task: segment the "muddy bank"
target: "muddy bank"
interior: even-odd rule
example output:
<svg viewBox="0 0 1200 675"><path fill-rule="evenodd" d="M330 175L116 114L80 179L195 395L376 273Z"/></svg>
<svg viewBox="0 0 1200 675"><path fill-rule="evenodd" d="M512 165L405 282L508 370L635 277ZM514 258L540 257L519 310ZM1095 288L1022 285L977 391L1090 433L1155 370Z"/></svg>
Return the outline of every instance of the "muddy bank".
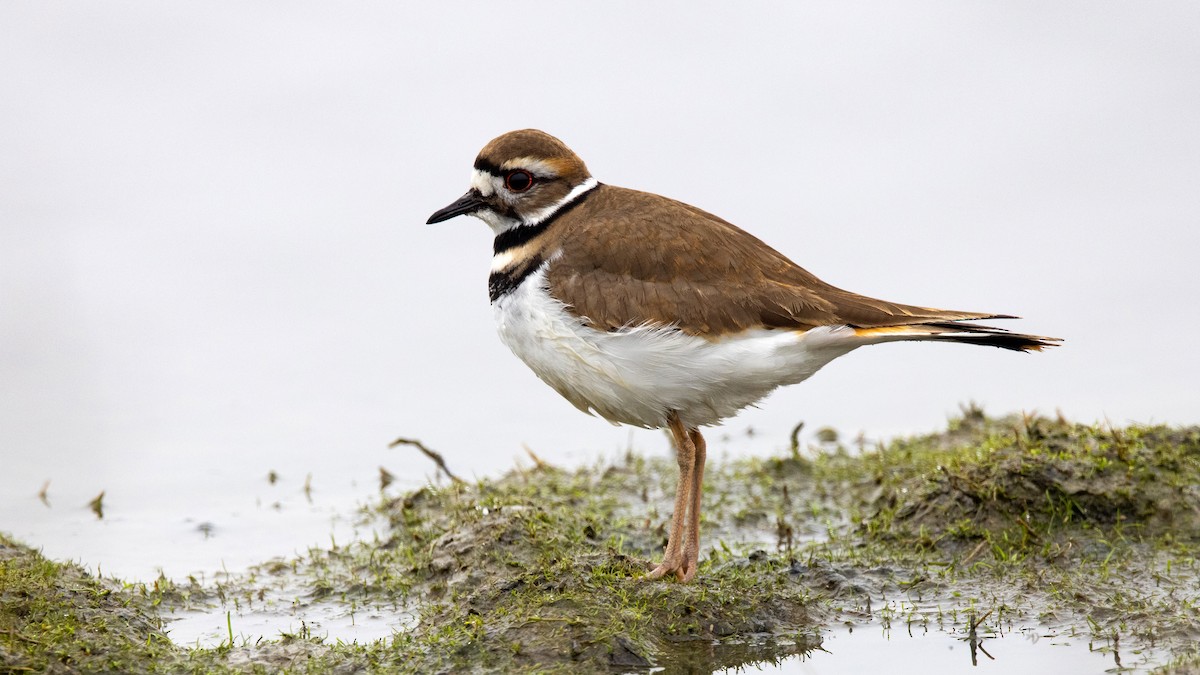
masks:
<svg viewBox="0 0 1200 675"><path fill-rule="evenodd" d="M95 578L77 566L48 561L31 549L0 535L0 672L135 672L142 665L174 653L176 649L162 630L162 624L151 602L120 584Z"/></svg>
<svg viewBox="0 0 1200 675"><path fill-rule="evenodd" d="M979 631L1031 626L1088 635L1099 645L1162 655L1154 662L1184 672L1200 666L1195 647L1200 635L1200 429L1154 427L1100 428L1041 418L990 419L970 410L942 433L899 440L882 448L844 448L830 432L816 448L796 448L776 458L739 460L710 466L704 493L704 543L699 578L691 584L638 579L665 544L675 477L673 461L631 454L613 463L568 470L543 465L478 484L431 486L371 507L390 524L385 540L313 551L296 559L271 561L242 576L180 586L164 580L130 584L92 578L74 566L47 561L16 542L0 539L0 667L16 671L87 672L111 670L182 671L445 672L525 669L702 672L794 656L819 647L828 628L849 621ZM236 616L270 605L272 594L299 611L319 605L385 615L411 613L411 628L370 644L342 644L303 632L264 641L231 640L217 648L182 648L165 639L171 609L199 607Z"/></svg>

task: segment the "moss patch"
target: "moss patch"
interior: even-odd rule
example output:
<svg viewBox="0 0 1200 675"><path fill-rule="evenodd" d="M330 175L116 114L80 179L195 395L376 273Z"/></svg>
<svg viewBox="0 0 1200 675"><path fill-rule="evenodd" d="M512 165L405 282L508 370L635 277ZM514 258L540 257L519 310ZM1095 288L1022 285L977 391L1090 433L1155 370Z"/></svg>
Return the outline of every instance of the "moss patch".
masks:
<svg viewBox="0 0 1200 675"><path fill-rule="evenodd" d="M133 672L175 653L177 649L161 630L162 625L151 598L128 587L93 577L77 566L49 561L34 551L0 534L0 668L8 672Z"/></svg>
<svg viewBox="0 0 1200 675"><path fill-rule="evenodd" d="M792 654L816 646L821 610L810 602L808 587L796 582L788 562L759 553L743 559L719 548L710 555L704 577L689 585L641 580L649 560L662 550L666 514L657 505L668 498L662 484L674 481L640 458L630 457L622 465L567 472L546 468L440 494L428 490L384 505L396 531L390 546L419 551L413 571L426 601L420 624L405 638L426 659L423 668L453 670L469 664L505 669L552 663L631 667L690 664L699 653L708 664L735 665L746 662L747 643L764 656Z"/></svg>

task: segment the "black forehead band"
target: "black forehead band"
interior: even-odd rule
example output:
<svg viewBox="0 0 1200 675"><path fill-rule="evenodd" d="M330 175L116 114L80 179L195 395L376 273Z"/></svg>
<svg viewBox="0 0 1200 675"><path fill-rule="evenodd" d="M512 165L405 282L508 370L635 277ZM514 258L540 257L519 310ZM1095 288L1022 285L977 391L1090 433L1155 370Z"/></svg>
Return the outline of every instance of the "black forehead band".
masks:
<svg viewBox="0 0 1200 675"><path fill-rule="evenodd" d="M476 159L474 165L474 169L486 172L494 176L501 177L505 174L500 167L481 157Z"/></svg>

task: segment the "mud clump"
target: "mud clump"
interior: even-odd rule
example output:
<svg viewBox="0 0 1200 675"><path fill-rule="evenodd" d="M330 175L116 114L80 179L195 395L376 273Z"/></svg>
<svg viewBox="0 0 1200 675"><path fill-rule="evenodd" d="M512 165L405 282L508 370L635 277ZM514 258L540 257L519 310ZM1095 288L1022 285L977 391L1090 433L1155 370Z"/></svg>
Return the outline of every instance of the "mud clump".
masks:
<svg viewBox="0 0 1200 675"><path fill-rule="evenodd" d="M1116 430L1040 418L1011 418L1003 421L979 421L968 435L959 434L959 446L942 451L931 468L926 460L908 464L884 483L875 501L876 510L863 528L879 537L914 538L927 545L955 547L983 539L1061 552L1096 530L1125 537L1147 538L1168 535L1191 541L1200 540L1200 428L1135 427ZM893 451L904 453L905 442Z"/></svg>
<svg viewBox="0 0 1200 675"><path fill-rule="evenodd" d="M395 501L391 508L397 538L429 539L427 557L414 569L431 601L409 638L415 643L438 646L421 652L421 670L455 671L468 664L477 669L507 671L557 663L587 670L626 668L728 666L798 653L816 647L820 610L812 608L807 587L797 582L785 561L731 556L694 584L641 580L660 545L657 518L623 515L630 503L620 496L642 494L629 484L656 479L628 468L609 468L598 475L590 471L568 473L546 468L462 491L453 512L445 510L445 501Z"/></svg>

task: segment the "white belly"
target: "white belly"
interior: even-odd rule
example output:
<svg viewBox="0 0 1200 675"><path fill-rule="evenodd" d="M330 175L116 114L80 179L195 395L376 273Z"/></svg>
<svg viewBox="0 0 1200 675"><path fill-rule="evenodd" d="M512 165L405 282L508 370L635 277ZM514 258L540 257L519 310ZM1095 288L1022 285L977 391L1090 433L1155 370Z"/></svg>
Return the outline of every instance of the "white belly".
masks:
<svg viewBox="0 0 1200 675"><path fill-rule="evenodd" d="M775 388L805 380L828 362L861 344L847 327L816 328L807 332L757 329L711 341L667 327L643 326L605 333L586 327L547 292L544 268L533 274L512 292L497 299L493 307L501 340L543 380L580 409L614 422L646 427L665 427L668 413L676 410L687 428L715 424L763 398Z"/></svg>

